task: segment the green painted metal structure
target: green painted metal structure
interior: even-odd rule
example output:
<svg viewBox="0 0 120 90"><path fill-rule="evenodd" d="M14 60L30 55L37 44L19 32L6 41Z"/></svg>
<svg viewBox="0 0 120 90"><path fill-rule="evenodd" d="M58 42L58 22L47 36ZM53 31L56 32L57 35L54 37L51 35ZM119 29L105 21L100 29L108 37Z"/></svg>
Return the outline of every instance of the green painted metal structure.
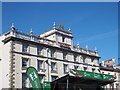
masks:
<svg viewBox="0 0 120 90"><path fill-rule="evenodd" d="M68 75L76 78L79 78L79 77L82 78L83 77L83 78L86 78L87 80L90 80L90 79L93 80L93 79L98 81L103 81L104 84L104 81L108 80L107 81L113 81L114 82L116 78L114 75L102 74L101 73L89 72L89 71L75 70L75 69L71 69L70 72L68 73ZM44 90L52 90L52 88L51 88L52 85L51 85L51 83L47 82L44 83ZM100 90L104 90L104 86L101 86L101 89ZM55 81L56 82L57 80ZM58 82L59 83L59 81ZM63 79L63 78L62 78ZM88 78L88 79L87 78ZM80 79L81 80L81 79ZM53 82L54 82L54 81ZM86 82L87 82L87 81ZM66 82L65 82L66 83ZM93 83L93 82L92 82ZM66 85L67 85L67 84ZM86 85L87 86L87 85ZM59 88L58 88L59 89Z"/></svg>
<svg viewBox="0 0 120 90"><path fill-rule="evenodd" d="M86 71L78 70L71 69L69 73L70 75L79 77L90 78L98 79L103 80L115 80L116 76L105 74L103 74L91 72Z"/></svg>

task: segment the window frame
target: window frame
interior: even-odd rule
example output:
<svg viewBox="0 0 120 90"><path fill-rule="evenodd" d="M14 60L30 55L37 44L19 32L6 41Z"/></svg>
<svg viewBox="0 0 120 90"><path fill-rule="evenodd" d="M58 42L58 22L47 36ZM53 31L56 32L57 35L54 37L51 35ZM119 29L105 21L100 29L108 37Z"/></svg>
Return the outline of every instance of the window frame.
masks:
<svg viewBox="0 0 120 90"><path fill-rule="evenodd" d="M43 65L44 61L43 60L39 60L38 58L37 63L37 69L39 70L43 70ZM42 65L39 65L40 64Z"/></svg>
<svg viewBox="0 0 120 90"><path fill-rule="evenodd" d="M74 54L74 62L77 62L77 56L79 55Z"/></svg>
<svg viewBox="0 0 120 90"><path fill-rule="evenodd" d="M67 52L63 52L63 60L67 60Z"/></svg>
<svg viewBox="0 0 120 90"><path fill-rule="evenodd" d="M24 73L22 73L22 88L27 88L27 75ZM23 80L24 79L26 80Z"/></svg>
<svg viewBox="0 0 120 90"><path fill-rule="evenodd" d="M22 52L27 53L29 52L28 47L29 49L29 44L27 43L22 43Z"/></svg>
<svg viewBox="0 0 120 90"><path fill-rule="evenodd" d="M57 62L51 62L51 73L57 73ZM55 66L52 66L53 65Z"/></svg>
<svg viewBox="0 0 120 90"><path fill-rule="evenodd" d="M55 58L55 54L56 50L52 49L51 50L50 54L51 52L51 58Z"/></svg>
<svg viewBox="0 0 120 90"><path fill-rule="evenodd" d="M67 74L68 72L68 64L63 64L64 74Z"/></svg>
<svg viewBox="0 0 120 90"><path fill-rule="evenodd" d="M38 45L37 50L37 55L42 55L42 53L43 47L39 47Z"/></svg>
<svg viewBox="0 0 120 90"><path fill-rule="evenodd" d="M29 62L28 58L22 57L22 68L23 70L27 68L29 66ZM27 61L24 63L26 63L25 67L24 65L23 67L23 61Z"/></svg>

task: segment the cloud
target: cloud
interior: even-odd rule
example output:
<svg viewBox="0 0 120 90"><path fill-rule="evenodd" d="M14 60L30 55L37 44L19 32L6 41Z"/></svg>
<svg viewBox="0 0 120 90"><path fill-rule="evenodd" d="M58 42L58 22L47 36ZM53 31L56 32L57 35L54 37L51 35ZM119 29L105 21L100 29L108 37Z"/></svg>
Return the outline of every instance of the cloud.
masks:
<svg viewBox="0 0 120 90"><path fill-rule="evenodd" d="M85 43L88 42L86 43L93 41L94 41L98 40L96 41L101 40L115 36L119 35L118 34L118 32L119 31L115 30L113 31L112 31L100 34L92 36L92 37L85 38L81 38L81 39L75 41L80 41L80 43Z"/></svg>

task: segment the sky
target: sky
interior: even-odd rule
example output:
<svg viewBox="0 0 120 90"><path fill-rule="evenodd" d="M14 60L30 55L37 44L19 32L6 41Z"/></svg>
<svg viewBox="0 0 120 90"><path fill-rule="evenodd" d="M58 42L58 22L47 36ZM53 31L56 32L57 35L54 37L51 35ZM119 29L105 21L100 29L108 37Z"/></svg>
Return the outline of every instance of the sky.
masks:
<svg viewBox="0 0 120 90"><path fill-rule="evenodd" d="M97 48L100 56L101 57L100 62L103 60L111 59L112 58L116 59L116 63L118 63L118 3L116 2L78 2L74 3L66 2L36 2L38 3L32 2L19 2L13 3L3 2L2 5L2 33L4 33L10 30L11 24L14 23L15 27L20 31L27 33L29 33L30 29L32 28L34 35L40 35L40 34L49 30L53 27L53 23L56 22L57 27L59 28L59 24L63 24L66 31L70 27L73 34L73 41L74 45L78 45L76 44L79 43L81 48L85 48L87 44L90 50L94 50L95 46Z"/></svg>
<svg viewBox="0 0 120 90"><path fill-rule="evenodd" d="M2 32L2 3L0 1L0 36Z"/></svg>

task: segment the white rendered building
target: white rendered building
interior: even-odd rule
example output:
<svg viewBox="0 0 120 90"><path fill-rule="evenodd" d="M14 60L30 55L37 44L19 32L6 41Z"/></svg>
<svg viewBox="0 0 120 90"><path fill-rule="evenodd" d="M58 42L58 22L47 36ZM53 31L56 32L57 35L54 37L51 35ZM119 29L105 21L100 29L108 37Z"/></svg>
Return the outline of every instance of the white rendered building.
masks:
<svg viewBox="0 0 120 90"><path fill-rule="evenodd" d="M70 30L66 31L62 28L56 28L56 24L54 22L53 28L50 30L38 36L34 36L33 32L32 31L28 34L21 32L17 31L14 26L14 25L11 26L11 30L8 32L0 36L0 72L0 89L3 88L14 88L31 87L26 75L26 68L30 66L31 66L35 67L38 72L39 76L42 81L42 82L47 81L51 81L55 79L63 76L68 73L70 69L75 69L82 70L99 73L98 68L99 70L99 56L97 50L93 51L89 50L88 47L84 48L81 48L79 44L77 46L73 46L72 37L73 39L72 33Z"/></svg>

